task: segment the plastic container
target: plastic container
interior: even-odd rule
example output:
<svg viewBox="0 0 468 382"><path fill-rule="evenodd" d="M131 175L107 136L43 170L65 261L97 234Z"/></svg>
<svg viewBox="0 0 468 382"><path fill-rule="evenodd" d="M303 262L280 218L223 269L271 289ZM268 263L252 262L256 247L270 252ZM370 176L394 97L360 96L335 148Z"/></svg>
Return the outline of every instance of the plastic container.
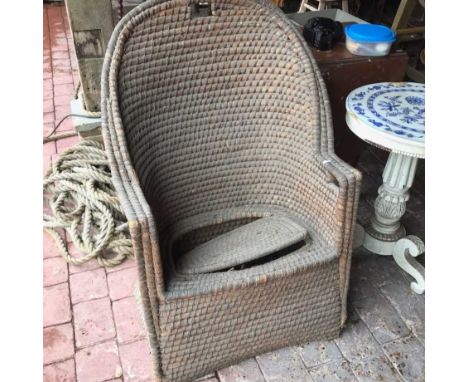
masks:
<svg viewBox="0 0 468 382"><path fill-rule="evenodd" d="M388 55L392 44L396 38L396 33L386 26L373 24L352 24L345 27L346 43L346 47L349 52L355 55L364 56L383 56Z"/></svg>

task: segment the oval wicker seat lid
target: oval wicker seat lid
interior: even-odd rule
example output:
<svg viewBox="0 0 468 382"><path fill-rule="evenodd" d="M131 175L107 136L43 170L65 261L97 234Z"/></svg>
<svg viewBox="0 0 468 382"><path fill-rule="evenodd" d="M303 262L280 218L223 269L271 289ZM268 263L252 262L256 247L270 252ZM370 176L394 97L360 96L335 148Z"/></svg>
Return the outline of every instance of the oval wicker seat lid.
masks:
<svg viewBox="0 0 468 382"><path fill-rule="evenodd" d="M271 216L259 219L217 237L197 247L181 256L178 265L179 272L187 274L205 273L223 270L259 259L303 241L306 237L307 233L306 229L285 216Z"/></svg>

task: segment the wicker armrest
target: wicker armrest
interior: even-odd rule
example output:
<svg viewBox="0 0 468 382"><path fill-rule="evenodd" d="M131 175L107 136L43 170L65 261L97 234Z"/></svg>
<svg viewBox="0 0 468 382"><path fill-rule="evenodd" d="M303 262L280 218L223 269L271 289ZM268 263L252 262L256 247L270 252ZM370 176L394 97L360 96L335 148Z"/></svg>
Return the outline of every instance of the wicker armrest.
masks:
<svg viewBox="0 0 468 382"><path fill-rule="evenodd" d="M316 155L313 159L313 172L307 176L314 178L309 183L309 189L304 197L313 199L312 204L307 213L313 217L314 225L320 236L324 238L328 244L334 247L339 252L341 252L343 235L347 212L347 205L350 199L354 199L353 194L355 193L356 177L353 173L345 170L336 159L330 156Z"/></svg>
<svg viewBox="0 0 468 382"><path fill-rule="evenodd" d="M346 297L349 285L349 274L351 263L351 259L353 236L358 204L362 174L332 153L322 160L321 166L329 175L328 185L333 188L335 186L338 192L337 204L335 210L336 220L343 223L340 225L335 225L335 234L336 244L339 248L340 256L339 268L341 284L340 290L343 297L341 322L344 324L347 318L346 307Z"/></svg>

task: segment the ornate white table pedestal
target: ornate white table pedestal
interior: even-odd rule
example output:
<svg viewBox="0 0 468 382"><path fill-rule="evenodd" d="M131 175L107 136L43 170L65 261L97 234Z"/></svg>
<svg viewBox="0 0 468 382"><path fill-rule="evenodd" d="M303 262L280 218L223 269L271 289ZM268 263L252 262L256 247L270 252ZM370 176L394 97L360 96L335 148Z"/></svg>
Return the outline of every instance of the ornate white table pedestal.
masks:
<svg viewBox="0 0 468 382"><path fill-rule="evenodd" d="M421 294L425 289L424 267L414 259L424 252L424 242L414 235L406 236L406 231L400 221L406 210L406 204L414 178L418 159L424 157L424 107L424 85L412 83L381 83L366 86L356 89L348 95L346 106L347 110L346 121L351 130L362 139L374 145L391 151L383 173L383 183L380 187L374 205L374 214L365 229L358 225L355 235L355 246L362 245L371 252L381 255L392 255L399 266L415 279L411 284L412 291Z"/></svg>

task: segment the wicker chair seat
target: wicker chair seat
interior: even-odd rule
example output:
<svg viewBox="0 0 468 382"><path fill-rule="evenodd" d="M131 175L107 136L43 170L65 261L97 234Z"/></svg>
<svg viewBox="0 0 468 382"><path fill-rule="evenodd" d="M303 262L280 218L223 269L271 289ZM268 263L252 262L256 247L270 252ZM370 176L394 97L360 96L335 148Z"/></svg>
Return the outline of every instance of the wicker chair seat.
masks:
<svg viewBox="0 0 468 382"><path fill-rule="evenodd" d="M251 264L260 262L266 257L276 257L291 252L293 248L306 239L307 231L302 227L292 220L284 216L271 216L269 217L261 218L216 237L200 245L180 256L176 266L178 272L185 274L193 274L222 271L242 267L242 269Z"/></svg>
<svg viewBox="0 0 468 382"><path fill-rule="evenodd" d="M337 252L319 240L308 240L298 249L285 255L251 267L243 268L239 270L231 270L219 272L198 273L189 275L180 273L174 274L168 281L166 288L166 296L168 300L191 296L195 294L215 293L223 290L261 283L263 279L271 279L276 277L295 274L298 269L307 270L326 263L336 261L339 256Z"/></svg>
<svg viewBox="0 0 468 382"><path fill-rule="evenodd" d="M165 233L169 239L166 245L176 253L181 252L187 254L204 244L222 237L224 232L233 232L238 227L247 229L252 222L258 222L266 218L281 216L288 224L294 224L300 233L297 237L301 238L305 229L305 235L303 240L298 239L296 246L286 247L287 251L284 253L280 251L272 257L257 257L257 262L253 261L246 266L238 267L224 271L215 271L191 273L175 272L168 275L166 294L168 300L175 299L182 296L189 296L195 294L213 293L230 288L241 287L248 284L258 284L262 278L272 278L293 273L300 269L309 269L338 259L340 253L334 248L329 246L319 232L298 217L288 214L282 209L256 206L247 208L241 207L223 210L194 216L177 224L171 228L172 235ZM236 251L237 247L229 247L228 251ZM231 264L232 259L225 260Z"/></svg>

